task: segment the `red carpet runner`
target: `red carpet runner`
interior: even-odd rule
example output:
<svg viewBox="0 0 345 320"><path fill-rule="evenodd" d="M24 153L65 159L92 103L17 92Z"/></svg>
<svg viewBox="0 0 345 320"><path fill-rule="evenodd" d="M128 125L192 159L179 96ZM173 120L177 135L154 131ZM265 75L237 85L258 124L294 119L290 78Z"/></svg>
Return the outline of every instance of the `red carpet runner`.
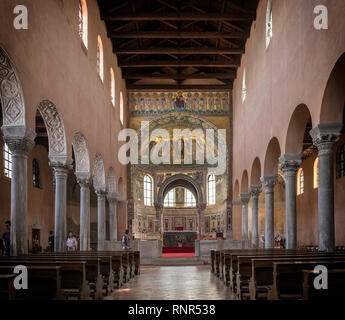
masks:
<svg viewBox="0 0 345 320"><path fill-rule="evenodd" d="M162 257L165 258L186 258L195 257L195 248L193 247L163 247L162 250Z"/></svg>
<svg viewBox="0 0 345 320"><path fill-rule="evenodd" d="M162 256L164 258L195 258L195 253L163 253Z"/></svg>

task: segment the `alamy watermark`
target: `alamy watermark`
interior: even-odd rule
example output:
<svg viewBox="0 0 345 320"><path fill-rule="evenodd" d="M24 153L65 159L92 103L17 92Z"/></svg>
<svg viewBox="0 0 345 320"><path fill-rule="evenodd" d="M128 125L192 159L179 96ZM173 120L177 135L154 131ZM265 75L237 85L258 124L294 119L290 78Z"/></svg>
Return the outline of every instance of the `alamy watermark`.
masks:
<svg viewBox="0 0 345 320"><path fill-rule="evenodd" d="M181 129L177 128L172 130L172 137L168 130L160 128L153 130L150 134L149 125L149 121L141 121L140 142L137 132L133 129L124 129L119 132L118 141L127 142L119 148L118 157L120 163L124 165L131 164L153 164L158 165L163 164L167 165L172 164L181 164L183 158L183 164L209 164L208 172L217 175L225 174L226 168L227 151L226 136L226 129L206 129L205 131L200 128L192 129ZM218 140L217 147L215 145L215 140ZM139 144L140 146L140 162L139 159ZM193 152L193 143L195 147L195 152Z"/></svg>

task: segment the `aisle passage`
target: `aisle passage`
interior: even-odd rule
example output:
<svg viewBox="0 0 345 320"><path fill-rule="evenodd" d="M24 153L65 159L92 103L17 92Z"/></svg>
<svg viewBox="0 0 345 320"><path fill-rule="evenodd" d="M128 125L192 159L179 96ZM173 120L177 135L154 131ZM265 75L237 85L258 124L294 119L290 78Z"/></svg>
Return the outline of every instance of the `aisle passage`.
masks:
<svg viewBox="0 0 345 320"><path fill-rule="evenodd" d="M133 300L211 300L215 299L228 300L232 299L230 291L220 280L210 273L210 267L205 265L199 266L153 266L141 267L141 274L126 284L121 289L117 290L110 296L105 299Z"/></svg>

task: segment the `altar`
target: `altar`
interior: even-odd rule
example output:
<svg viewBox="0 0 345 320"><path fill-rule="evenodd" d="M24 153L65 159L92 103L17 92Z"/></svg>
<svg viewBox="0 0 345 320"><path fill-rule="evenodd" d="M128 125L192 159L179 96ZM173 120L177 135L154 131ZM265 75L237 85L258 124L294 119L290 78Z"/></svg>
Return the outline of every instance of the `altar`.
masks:
<svg viewBox="0 0 345 320"><path fill-rule="evenodd" d="M194 247L195 245L195 240L197 240L197 232L193 231L181 230L177 230L173 231L165 231L163 234L163 246L166 247Z"/></svg>

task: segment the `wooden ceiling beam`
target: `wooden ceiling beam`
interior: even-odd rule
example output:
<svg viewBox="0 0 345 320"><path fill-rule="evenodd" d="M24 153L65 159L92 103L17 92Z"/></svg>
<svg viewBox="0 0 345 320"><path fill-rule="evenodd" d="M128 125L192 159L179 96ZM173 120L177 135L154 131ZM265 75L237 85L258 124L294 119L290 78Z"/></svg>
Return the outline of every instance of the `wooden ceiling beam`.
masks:
<svg viewBox="0 0 345 320"><path fill-rule="evenodd" d="M216 55L223 54L240 55L244 53L244 49L232 48L218 48L220 49L214 48L158 48L152 47L150 48L138 48L134 49L128 48L114 48L114 53L119 54L145 54L143 55L152 54L203 54L210 55L214 54Z"/></svg>
<svg viewBox="0 0 345 320"><path fill-rule="evenodd" d="M186 74L182 74L168 73L164 74L150 73L129 73L124 72L122 76L125 79L140 79L144 78L149 79L235 79L236 77L236 72L216 73L206 73Z"/></svg>
<svg viewBox="0 0 345 320"><path fill-rule="evenodd" d="M223 32L225 33L217 32L174 32L160 31L162 32L156 31L147 31L143 32L126 32L128 33L113 32L109 34L109 37L115 39L131 38L136 39L180 39L206 39L204 38L211 39L246 39L248 36L248 34L241 32Z"/></svg>
<svg viewBox="0 0 345 320"><path fill-rule="evenodd" d="M127 68L138 67L195 67L224 68L236 68L240 66L240 62L231 62L226 60L224 61L202 60L188 60L166 61L155 60L141 61L121 61L121 59L118 63L119 67Z"/></svg>
<svg viewBox="0 0 345 320"><path fill-rule="evenodd" d="M106 21L152 21L156 20L161 21L161 20L168 21L244 21L251 22L254 18L254 16L249 14L231 14L223 13L225 14L213 13L196 13L192 12L188 13L187 12L173 13L139 13L134 14L107 14L102 18Z"/></svg>

